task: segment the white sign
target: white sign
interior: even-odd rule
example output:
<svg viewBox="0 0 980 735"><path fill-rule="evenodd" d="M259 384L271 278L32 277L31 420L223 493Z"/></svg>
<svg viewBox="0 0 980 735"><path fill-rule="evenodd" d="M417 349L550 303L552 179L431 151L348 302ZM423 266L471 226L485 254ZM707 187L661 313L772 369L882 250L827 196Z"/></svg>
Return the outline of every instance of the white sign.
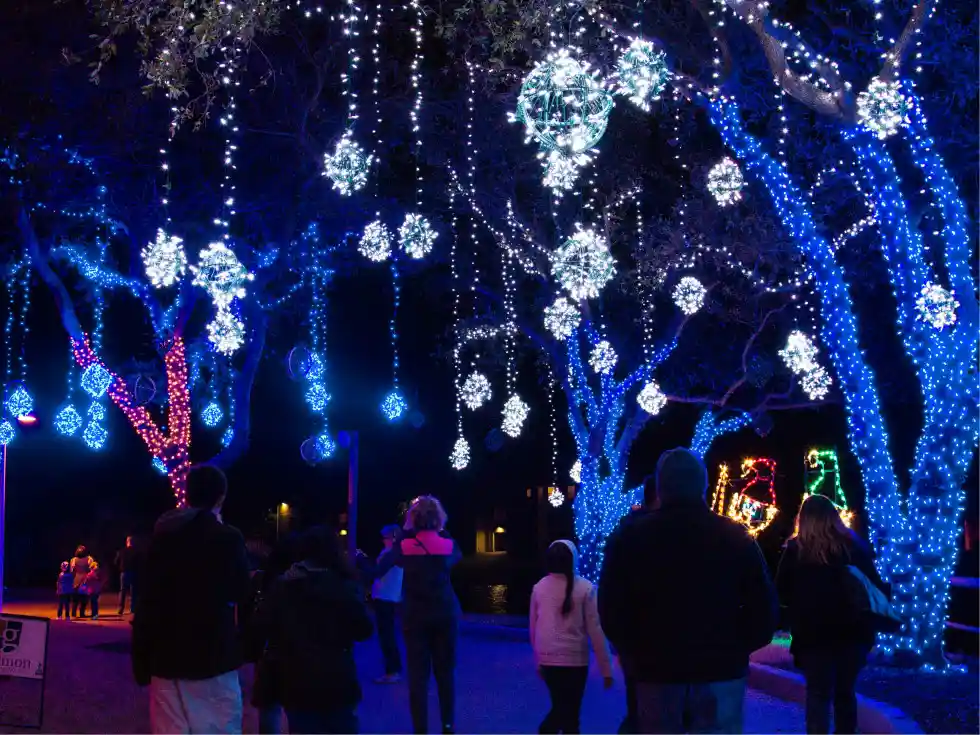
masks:
<svg viewBox="0 0 980 735"><path fill-rule="evenodd" d="M7 615L0 615L0 676L7 676L40 680L44 679L44 668L48 623L47 619Z"/></svg>

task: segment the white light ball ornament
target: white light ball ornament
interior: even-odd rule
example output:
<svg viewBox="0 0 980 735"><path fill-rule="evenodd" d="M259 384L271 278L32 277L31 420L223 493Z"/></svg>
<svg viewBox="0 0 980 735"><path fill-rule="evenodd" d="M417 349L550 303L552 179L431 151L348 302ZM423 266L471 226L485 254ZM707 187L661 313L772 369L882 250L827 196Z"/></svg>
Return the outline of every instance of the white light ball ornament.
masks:
<svg viewBox="0 0 980 735"><path fill-rule="evenodd" d="M405 253L414 259L422 259L431 252L437 235L426 218L417 214L408 214L399 229L399 244Z"/></svg>
<svg viewBox="0 0 980 735"><path fill-rule="evenodd" d="M658 415L667 404L667 398L655 381L650 381L644 387L637 396L637 401L639 405L644 411L652 416Z"/></svg>
<svg viewBox="0 0 980 735"><path fill-rule="evenodd" d="M391 235L388 229L381 221L377 220L368 224L365 228L358 246L359 253L373 262L383 262L391 256Z"/></svg>
<svg viewBox="0 0 980 735"><path fill-rule="evenodd" d="M575 233L560 247L552 254L552 273L575 300L596 298L601 290L612 278L616 272L614 260L609 250L606 240L590 229L583 229L577 224Z"/></svg>
<svg viewBox="0 0 980 735"><path fill-rule="evenodd" d="M199 262L197 266L190 266L190 270L194 273L193 285L199 286L205 289L218 308L226 307L236 298L244 298L246 294L244 286L249 281L254 280L254 275L248 272L232 250L221 242L214 242L199 253Z"/></svg>
<svg viewBox="0 0 980 735"><path fill-rule="evenodd" d="M572 480L577 484L581 483L581 478L582 464L580 460L576 460L572 466L569 471L569 475Z"/></svg>
<svg viewBox="0 0 980 735"><path fill-rule="evenodd" d="M657 49L648 41L635 38L617 62L616 71L617 86L616 93L626 97L635 105L644 111L650 111L649 101L658 100L670 77L665 54Z"/></svg>
<svg viewBox="0 0 980 735"><path fill-rule="evenodd" d="M803 373L801 380L801 384L804 391L811 400L822 400L828 393L833 381L830 376L822 366L818 365L813 369Z"/></svg>
<svg viewBox="0 0 980 735"><path fill-rule="evenodd" d="M544 172L543 185L548 188L552 189L556 197L561 197L564 192L572 190L580 174L581 168L589 163L589 157L583 154L575 156L569 156L556 150L546 154L542 152L538 157L542 159Z"/></svg>
<svg viewBox="0 0 980 735"><path fill-rule="evenodd" d="M451 466L456 470L460 470L464 469L468 466L470 458L470 450L468 442L460 436L455 443L452 451L450 455Z"/></svg>
<svg viewBox="0 0 980 735"><path fill-rule="evenodd" d="M941 331L946 327L956 323L956 310L960 305L952 292L934 283L929 283L921 290L921 294L917 301L918 319L931 325L936 329Z"/></svg>
<svg viewBox="0 0 980 735"><path fill-rule="evenodd" d="M571 336L581 320L581 314L575 306L563 297L558 297L553 304L544 309L544 325L554 336L557 340L562 341Z"/></svg>
<svg viewBox="0 0 980 735"><path fill-rule="evenodd" d="M331 179L334 189L338 190L341 195L347 196L361 189L366 185L369 171L374 159L373 155L366 154L359 144L351 139L352 131L347 131L338 142L333 154L325 154L323 175Z"/></svg>
<svg viewBox="0 0 980 735"><path fill-rule="evenodd" d="M681 279L675 287L672 295L674 302L677 306L684 314L689 316L695 314L703 307L706 294L706 290L702 284L694 277L688 276Z"/></svg>
<svg viewBox="0 0 980 735"><path fill-rule="evenodd" d="M145 275L152 285L157 288L166 288L178 282L186 273L188 265L181 238L169 235L162 229L158 229L155 241L150 243L143 248L141 252Z"/></svg>
<svg viewBox="0 0 980 735"><path fill-rule="evenodd" d="M739 201L742 197L742 190L745 184L745 180L739 167L732 159L727 157L710 169L707 178L707 188L721 207L727 207Z"/></svg>
<svg viewBox="0 0 980 735"><path fill-rule="evenodd" d="M561 490L553 487L549 489L548 501L553 508L558 508L562 506L565 500L565 497Z"/></svg>
<svg viewBox="0 0 980 735"><path fill-rule="evenodd" d="M602 340L596 344L591 353L589 358L589 362L594 371L598 374L608 375L611 374L618 360L618 355L608 341Z"/></svg>
<svg viewBox="0 0 980 735"><path fill-rule="evenodd" d="M787 346L779 352L785 364L793 373L797 374L812 370L817 367L816 358L818 350L807 335L797 330L792 332L787 339Z"/></svg>
<svg viewBox="0 0 980 735"><path fill-rule="evenodd" d="M529 414L529 407L518 395L514 394L508 398L503 409L502 431L510 437L515 438L520 435L524 424Z"/></svg>
<svg viewBox="0 0 980 735"><path fill-rule="evenodd" d="M461 387L461 398L466 406L472 410L478 409L491 399L492 395L491 387L488 379L482 373L476 372L469 375Z"/></svg>
<svg viewBox="0 0 980 735"><path fill-rule="evenodd" d="M876 76L871 81L867 89L859 94L857 100L857 112L859 121L880 139L885 139L897 133L899 129L908 123L907 115L911 107L910 103L902 93L900 81L885 81Z"/></svg>
<svg viewBox="0 0 980 735"><path fill-rule="evenodd" d="M215 318L207 324L208 339L219 353L226 355L230 355L236 352L244 343L245 339L243 323L235 317L231 311L225 308L219 308Z"/></svg>

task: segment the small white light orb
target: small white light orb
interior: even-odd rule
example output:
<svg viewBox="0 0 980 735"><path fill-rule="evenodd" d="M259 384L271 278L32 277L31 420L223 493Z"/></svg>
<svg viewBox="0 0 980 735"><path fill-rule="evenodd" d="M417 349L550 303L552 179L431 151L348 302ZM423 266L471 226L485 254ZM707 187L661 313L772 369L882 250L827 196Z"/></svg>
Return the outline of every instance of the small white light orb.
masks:
<svg viewBox="0 0 980 735"><path fill-rule="evenodd" d="M650 381L644 387L637 396L637 402L644 411L652 416L659 414L667 404L667 398L655 381Z"/></svg>
<svg viewBox="0 0 980 735"><path fill-rule="evenodd" d="M589 358L589 362L595 372L599 374L607 375L611 374L618 360L617 354L610 343L606 340L602 340L596 344L591 353Z"/></svg>
<svg viewBox="0 0 980 735"><path fill-rule="evenodd" d="M704 286L695 277L687 276L680 280L673 290L673 299L678 308L685 314L690 316L696 313L703 307L706 293Z"/></svg>
<svg viewBox="0 0 980 735"><path fill-rule="evenodd" d="M502 431L509 436L513 438L518 437L521 433L523 425L529 414L529 407L518 395L514 394L509 397L504 406L503 411Z"/></svg>
<svg viewBox="0 0 980 735"><path fill-rule="evenodd" d="M553 304L544 309L544 323L547 329L554 335L557 340L562 341L571 336L581 320L581 314L576 306L563 297L558 297Z"/></svg>
<svg viewBox="0 0 980 735"><path fill-rule="evenodd" d="M162 288L168 287L179 281L186 272L188 263L181 238L169 235L162 229L158 229L155 241L150 243L143 248L141 252L146 277L155 288Z"/></svg>
<svg viewBox="0 0 980 735"><path fill-rule="evenodd" d="M726 157L709 171L707 179L707 188L720 206L725 207L735 203L741 199L745 181L741 171L736 162Z"/></svg>
<svg viewBox="0 0 980 735"><path fill-rule="evenodd" d="M491 399L492 395L492 391L489 381L486 376L478 372L474 372L467 377L461 388L461 397L465 405L472 410L478 409Z"/></svg>

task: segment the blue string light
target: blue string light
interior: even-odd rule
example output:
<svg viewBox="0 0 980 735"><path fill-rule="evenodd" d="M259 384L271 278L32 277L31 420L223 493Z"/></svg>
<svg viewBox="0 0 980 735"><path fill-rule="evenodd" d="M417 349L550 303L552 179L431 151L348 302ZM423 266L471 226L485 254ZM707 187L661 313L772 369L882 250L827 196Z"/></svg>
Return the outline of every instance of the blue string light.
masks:
<svg viewBox="0 0 980 735"><path fill-rule="evenodd" d="M15 438L16 432L11 422L7 420L3 420L0 424L0 446L6 446Z"/></svg>
<svg viewBox="0 0 980 735"><path fill-rule="evenodd" d="M81 387L92 397L97 399L105 395L112 381L112 375L100 364L94 363L86 368L81 377L80 382Z"/></svg>
<svg viewBox="0 0 980 735"><path fill-rule="evenodd" d="M167 471L165 463L158 457L153 457L151 462L153 467L156 471L162 475L166 475Z"/></svg>
<svg viewBox="0 0 980 735"><path fill-rule="evenodd" d="M407 403L401 394L397 390L393 390L386 395L381 404L381 410L383 414L388 421L395 421L405 414L408 408Z"/></svg>
<svg viewBox="0 0 980 735"><path fill-rule="evenodd" d="M8 413L15 419L30 413L33 409L33 398L23 385L18 385L16 389L7 397L5 404Z"/></svg>
<svg viewBox="0 0 980 735"><path fill-rule="evenodd" d="M77 410L73 405L69 404L59 409L54 418L54 425L57 432L64 436L73 436L81 427L83 423L83 419Z"/></svg>
<svg viewBox="0 0 980 735"><path fill-rule="evenodd" d="M221 407L216 401L212 400L203 408L200 414L200 418L202 422L206 427L211 428L217 427L221 423L224 418L224 412Z"/></svg>
<svg viewBox="0 0 980 735"><path fill-rule="evenodd" d="M747 413L741 412L737 415L721 421L717 421L717 415L708 410L701 415L696 425L690 448L692 452L704 458L715 440L720 436L740 430L751 423L751 416Z"/></svg>
<svg viewBox="0 0 980 735"><path fill-rule="evenodd" d="M108 438L108 432L101 424L96 421L91 421L85 428L82 437L84 442L89 449L95 451L101 450L105 445Z"/></svg>

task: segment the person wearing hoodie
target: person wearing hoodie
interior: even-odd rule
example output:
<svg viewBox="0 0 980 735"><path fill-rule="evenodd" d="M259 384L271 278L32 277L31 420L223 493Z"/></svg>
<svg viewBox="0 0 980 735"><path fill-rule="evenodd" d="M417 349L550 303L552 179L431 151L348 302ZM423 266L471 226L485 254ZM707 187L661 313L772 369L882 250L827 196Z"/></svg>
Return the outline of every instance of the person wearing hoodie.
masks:
<svg viewBox="0 0 980 735"><path fill-rule="evenodd" d="M453 733L455 725L455 683L456 649L461 608L450 580L450 570L462 557L457 543L444 532L447 516L440 502L432 496L420 496L413 501L407 512L404 526L405 536L393 545L392 552L381 559L375 572L376 577L382 577L394 566L400 566L404 571L402 587L402 618L409 689L409 700L414 733L428 732L428 689L430 675L436 679L443 733Z"/></svg>
<svg viewBox="0 0 980 735"><path fill-rule="evenodd" d="M559 540L551 544L546 555L546 567L549 574L535 585L531 597L529 623L530 640L540 675L547 687L551 698L551 709L538 728L540 733L579 733L581 708L589 670L589 646L590 640L607 690L613 685L611 658L608 645L600 625L594 588L590 582L576 574L578 553L573 541Z"/></svg>
<svg viewBox="0 0 980 735"><path fill-rule="evenodd" d="M227 481L221 469L208 465L195 465L188 472L186 498L188 507L167 512L157 522L146 554L142 586L132 624L132 664L137 684L150 687L150 724L153 733L240 733L242 729L242 700L237 670L242 662L235 607L245 601L249 592L249 576L244 539L239 531L222 523L221 510L227 491Z"/></svg>
<svg viewBox="0 0 980 735"><path fill-rule="evenodd" d="M57 583L58 607L57 618L62 620L62 613L66 620L71 620L71 606L74 593L74 576L71 571L69 562L67 561L61 563L61 569Z"/></svg>
<svg viewBox="0 0 980 735"><path fill-rule="evenodd" d="M337 535L332 529L320 525L300 536L296 551L297 562L275 581L256 609L252 623L253 635L264 643L261 663L274 682L276 699L285 709L290 733L358 733L356 709L362 697L353 652L353 643L367 639L373 634L373 626L360 589L355 581L355 573L346 560Z"/></svg>

